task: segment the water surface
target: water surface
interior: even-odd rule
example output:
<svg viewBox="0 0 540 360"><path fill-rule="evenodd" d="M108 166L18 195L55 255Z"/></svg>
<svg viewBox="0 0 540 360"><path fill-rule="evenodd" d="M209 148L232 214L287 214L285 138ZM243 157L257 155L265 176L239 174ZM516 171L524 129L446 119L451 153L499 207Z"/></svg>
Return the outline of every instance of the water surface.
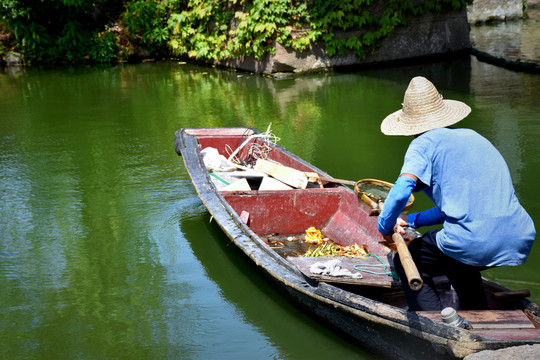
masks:
<svg viewBox="0 0 540 360"><path fill-rule="evenodd" d="M378 129L382 118L399 108L410 77L423 74L434 82L445 98L463 100L474 109L462 125L479 131L497 146L509 164L518 197L536 222L540 224L540 196L536 186L540 173L539 146L540 76L516 73L467 58L456 61L351 73L321 74L279 81L247 74L171 62L126 65L104 68L78 68L29 71L0 75L0 290L0 358L42 359L65 358L280 359L312 358L368 359L372 356L320 325L281 298L230 243L203 207L173 146L174 132L181 127L252 126L264 131L270 123L279 143L337 178L356 180L367 177L395 181L410 138L383 136ZM485 275L512 288L531 288L533 300L540 304L540 249L536 244L527 263L522 267L491 270ZM430 207L429 200L419 197L413 211Z"/></svg>

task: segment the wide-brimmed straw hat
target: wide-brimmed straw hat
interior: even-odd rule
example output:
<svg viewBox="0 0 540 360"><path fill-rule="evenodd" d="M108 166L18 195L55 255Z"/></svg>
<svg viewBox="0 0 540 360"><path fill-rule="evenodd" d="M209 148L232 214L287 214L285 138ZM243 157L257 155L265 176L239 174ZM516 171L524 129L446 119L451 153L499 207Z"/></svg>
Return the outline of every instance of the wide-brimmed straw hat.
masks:
<svg viewBox="0 0 540 360"><path fill-rule="evenodd" d="M423 77L418 76L411 80L405 93L402 108L386 117L381 124L381 131L387 135L395 135L402 136L417 135L432 129L447 127L456 123L463 119L469 114L471 110L469 106L462 102L454 100L444 100L435 87L430 81Z"/></svg>

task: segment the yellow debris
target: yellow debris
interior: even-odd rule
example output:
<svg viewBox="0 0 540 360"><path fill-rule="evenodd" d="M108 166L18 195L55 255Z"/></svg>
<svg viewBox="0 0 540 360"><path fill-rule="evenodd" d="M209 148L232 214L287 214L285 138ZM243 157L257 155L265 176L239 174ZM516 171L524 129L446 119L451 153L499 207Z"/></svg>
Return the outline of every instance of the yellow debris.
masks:
<svg viewBox="0 0 540 360"><path fill-rule="evenodd" d="M309 243L315 244L319 244L323 242L324 237L320 231L313 227L309 227L305 232L306 232L305 241Z"/></svg>
<svg viewBox="0 0 540 360"><path fill-rule="evenodd" d="M352 244L354 245L347 246L343 248L344 256L355 257L365 257L368 255L367 248L365 245L361 247L357 244Z"/></svg>
<svg viewBox="0 0 540 360"><path fill-rule="evenodd" d="M363 258L367 256L369 252L366 245L360 246L357 244L346 246L341 246L324 237L320 230L319 230L314 227L311 227L305 230L305 242L317 245L317 247L308 249L303 256L308 257L331 256L342 256L358 258Z"/></svg>
<svg viewBox="0 0 540 360"><path fill-rule="evenodd" d="M353 258L366 258L369 253L368 249L366 245L360 246L357 244L350 245L344 247L337 244L330 240L316 247L312 247L307 250L302 256L306 257L310 257L341 256Z"/></svg>

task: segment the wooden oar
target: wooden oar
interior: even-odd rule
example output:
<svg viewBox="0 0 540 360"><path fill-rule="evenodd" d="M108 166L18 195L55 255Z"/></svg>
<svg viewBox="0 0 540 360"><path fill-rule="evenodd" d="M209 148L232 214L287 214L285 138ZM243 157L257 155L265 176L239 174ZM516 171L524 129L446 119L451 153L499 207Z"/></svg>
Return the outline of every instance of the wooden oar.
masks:
<svg viewBox="0 0 540 360"><path fill-rule="evenodd" d="M405 271L409 286L412 290L416 291L420 290L423 286L423 281L421 278L417 268L405 242L403 238L399 232L395 232L392 236L392 240L393 240L400 258L401 263Z"/></svg>
<svg viewBox="0 0 540 360"><path fill-rule="evenodd" d="M529 289L520 289L522 290L504 291L494 292L493 294L494 298L498 300L515 299L523 298L532 296L531 295L531 293Z"/></svg>
<svg viewBox="0 0 540 360"><path fill-rule="evenodd" d="M412 290L416 291L420 290L423 286L423 281L420 275L412 257L410 253L406 243L401 234L397 231L395 231L392 236L393 241L400 258L400 261L404 269L407 279L409 286ZM382 211L383 206L383 202L379 202L379 207Z"/></svg>

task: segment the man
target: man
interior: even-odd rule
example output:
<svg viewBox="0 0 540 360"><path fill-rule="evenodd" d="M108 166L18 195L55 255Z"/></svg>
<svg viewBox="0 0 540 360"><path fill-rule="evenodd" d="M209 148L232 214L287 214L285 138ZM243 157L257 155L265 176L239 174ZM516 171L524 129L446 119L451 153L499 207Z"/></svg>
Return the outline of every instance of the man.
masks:
<svg viewBox="0 0 540 360"><path fill-rule="evenodd" d="M420 227L443 223L442 229L431 230L409 243L408 248L424 281L424 287L419 291L414 291L409 288L398 254L394 259L395 270L401 279L410 311L427 310L441 310L442 306L432 278L445 274L457 292L462 309L486 309L487 304L482 285L480 271L497 266L515 266L525 263L535 237L535 230L533 222L516 197L507 165L501 155L489 141L472 130L447 128L466 117L470 112L470 107L460 101L444 100L432 83L423 77L416 77L411 80L405 94L402 109L387 116L381 124L381 131L387 135L414 136L405 156L400 175L388 196L378 220L378 229L387 241L391 242L391 236L394 231L403 232L402 226ZM399 216L412 191L424 191L436 206L426 211Z"/></svg>

